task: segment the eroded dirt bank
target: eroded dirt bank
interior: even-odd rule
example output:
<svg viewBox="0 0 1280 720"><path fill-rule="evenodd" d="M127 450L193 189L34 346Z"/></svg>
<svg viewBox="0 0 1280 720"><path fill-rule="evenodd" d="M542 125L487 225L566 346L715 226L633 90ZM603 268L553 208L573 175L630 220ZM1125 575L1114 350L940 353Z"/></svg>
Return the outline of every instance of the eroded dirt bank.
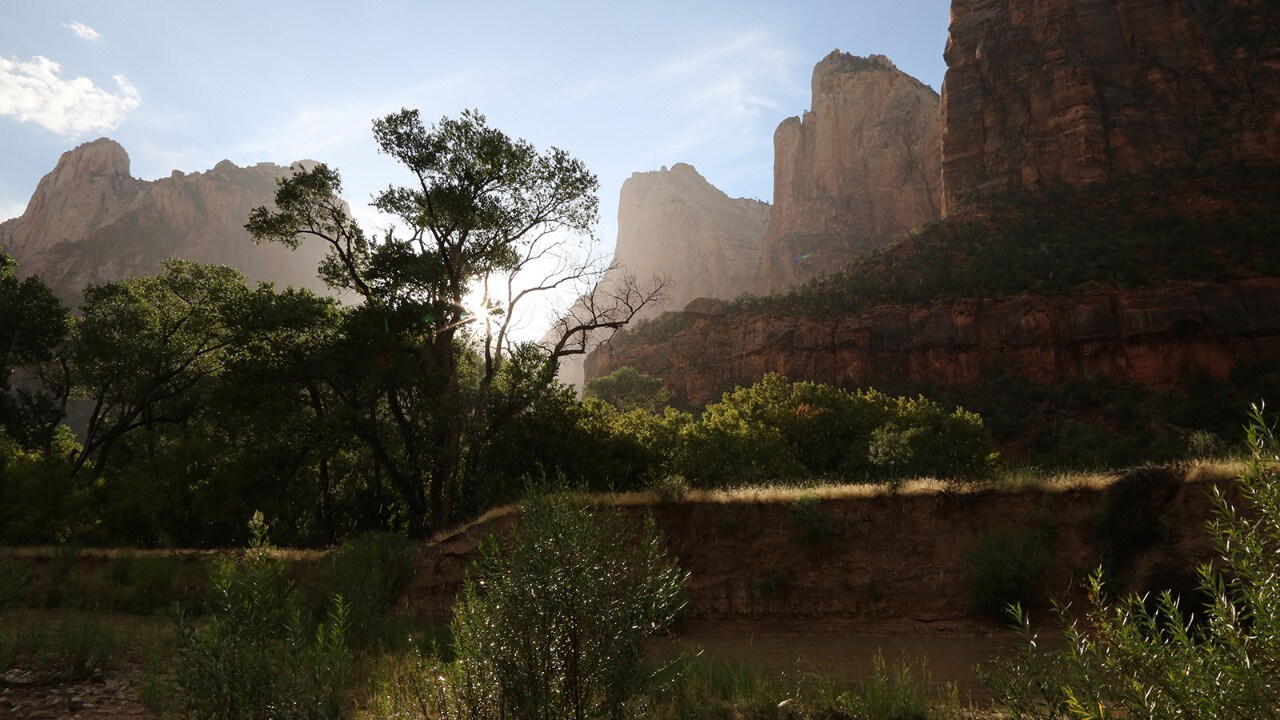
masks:
<svg viewBox="0 0 1280 720"><path fill-rule="evenodd" d="M1041 553L1048 559L1028 604L1045 619L1050 598L1080 602L1084 578L1104 563L1117 591L1194 588L1194 567L1214 556L1205 524L1212 515L1211 491L1216 485L1231 493L1236 489L1225 472L1196 468L1185 473L1166 470L1134 470L1110 481L1020 489L952 490L907 488L899 493L853 488L839 491L744 494L734 498L695 496L674 504L630 496L619 500L632 513L652 512L689 578L688 622L779 627L806 631L875 632L981 632L1003 628L1004 619L974 608L973 589L984 537L989 561L993 548L1014 549L1013 555ZM518 512L505 508L427 544L419 572L403 600L405 610L446 615L480 540L509 528L518 521Z"/></svg>

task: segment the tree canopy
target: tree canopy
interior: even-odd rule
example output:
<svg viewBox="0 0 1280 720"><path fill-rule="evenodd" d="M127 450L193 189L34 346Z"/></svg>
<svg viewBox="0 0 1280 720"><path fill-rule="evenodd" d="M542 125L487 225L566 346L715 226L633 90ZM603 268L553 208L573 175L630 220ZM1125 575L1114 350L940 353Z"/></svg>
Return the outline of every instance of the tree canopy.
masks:
<svg viewBox="0 0 1280 720"><path fill-rule="evenodd" d="M300 169L280 182L274 208L255 208L246 227L257 241L280 242L295 248L305 237L320 239L329 249L319 273L332 288L356 293L361 306L350 315L348 332L366 337L386 372L365 373L366 382L340 395L345 411L362 418L357 434L406 501L410 523L418 532L450 523L459 494L482 461L487 444L553 382L557 357L583 351L587 333L620 328L657 295L659 288L644 289L632 280L611 288L606 300L586 293L575 306L592 310L573 314L539 356L520 351L511 337L516 308L533 296L559 290L588 290L605 273L591 231L598 217L597 180L582 163L556 147L543 152L488 125L484 116L472 110L427 127L416 110L403 110L374 121L373 132L380 149L408 169L410 183L390 186L375 196L373 206L399 222L380 237L370 237L351 216L343 199L339 173L323 164Z"/></svg>

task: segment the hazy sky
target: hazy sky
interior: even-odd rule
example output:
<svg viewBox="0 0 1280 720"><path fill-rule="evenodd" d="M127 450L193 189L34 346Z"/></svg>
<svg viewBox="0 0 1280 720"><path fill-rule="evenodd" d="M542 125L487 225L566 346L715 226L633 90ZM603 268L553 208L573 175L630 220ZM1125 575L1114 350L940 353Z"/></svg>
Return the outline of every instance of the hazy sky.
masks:
<svg viewBox="0 0 1280 720"><path fill-rule="evenodd" d="M584 161L601 179L601 237L610 247L615 236L618 188L631 173L687 161L729 195L772 199L772 135L779 121L808 109L811 67L834 48L860 55L880 53L937 90L941 87L949 5L948 0L900 0L677 2L342 2L289 0L6 2L0 27L0 220L20 214L36 184L66 149L104 135L118 140L130 154L133 174L146 180L166 176L173 170L202 171L227 158L240 165L312 158L340 168L351 205L364 207L374 190L405 179L393 162L377 154L370 130L372 119L405 106L420 108L428 122L473 107L487 115L491 125L543 147L558 145Z"/></svg>

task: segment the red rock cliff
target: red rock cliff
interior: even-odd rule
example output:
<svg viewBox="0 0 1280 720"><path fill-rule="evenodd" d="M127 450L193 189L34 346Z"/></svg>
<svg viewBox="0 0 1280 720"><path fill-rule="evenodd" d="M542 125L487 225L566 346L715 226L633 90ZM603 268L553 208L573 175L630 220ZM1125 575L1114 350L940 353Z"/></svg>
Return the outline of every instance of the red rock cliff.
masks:
<svg viewBox="0 0 1280 720"><path fill-rule="evenodd" d="M987 300L970 300L916 307L883 306L857 315L823 317L684 314L686 328L659 342L622 334L587 358L587 378L597 377L627 365L660 378L673 394L697 405L715 400L724 389L755 383L767 372L850 387L972 386L1006 373L1049 385L1098 374L1160 388L1170 388L1199 370L1221 380L1237 365L1280 356L1280 279L1267 278L1226 283L1198 283L1130 291L1094 291L1075 298L1016 297Z"/></svg>
<svg viewBox="0 0 1280 720"><path fill-rule="evenodd" d="M953 0L942 107L944 204L946 212L971 195L1145 177L1166 169L1186 168L1205 173L1232 171L1239 165L1280 163L1280 2L1260 0Z"/></svg>
<svg viewBox="0 0 1280 720"><path fill-rule="evenodd" d="M774 206L764 244L760 289L771 293L844 267L850 260L907 235L908 231L939 218L941 184L939 105L938 93L901 71L883 56L857 57L836 50L816 65L812 80L812 111L784 121L775 132L775 173Z"/></svg>
<svg viewBox="0 0 1280 720"><path fill-rule="evenodd" d="M16 258L23 276L39 274L64 300L77 305L83 286L119 278L159 272L163 259L177 257L205 263L227 264L243 271L251 279L323 290L315 271L325 251L317 244L305 244L296 252L279 245L255 246L243 226L252 208L272 203L277 179L287 173L289 168L267 163L241 168L225 160L208 172L186 174L176 171L168 178L149 182L131 177L128 155L118 143L103 137L63 154L54 170L42 179L22 216L0 224L0 246Z"/></svg>

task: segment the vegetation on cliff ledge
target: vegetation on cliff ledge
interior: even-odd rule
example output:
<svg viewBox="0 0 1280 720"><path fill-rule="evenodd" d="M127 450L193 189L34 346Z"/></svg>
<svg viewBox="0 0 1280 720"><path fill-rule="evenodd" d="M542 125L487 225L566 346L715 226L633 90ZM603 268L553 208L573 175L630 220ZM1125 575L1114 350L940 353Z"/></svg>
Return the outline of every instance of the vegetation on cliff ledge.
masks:
<svg viewBox="0 0 1280 720"><path fill-rule="evenodd" d="M1169 178L1140 185L1106 186L1049 193L1043 196L1016 195L989 201L918 230L912 237L858 260L839 273L818 278L788 292L764 297L746 296L729 305L730 314L854 314L883 304L924 304L964 298L988 298L1025 293L1048 296L1071 295L1090 288L1133 288L1182 281L1219 281L1280 274L1280 246L1273 241L1280 233L1280 172L1258 173L1232 181Z"/></svg>

